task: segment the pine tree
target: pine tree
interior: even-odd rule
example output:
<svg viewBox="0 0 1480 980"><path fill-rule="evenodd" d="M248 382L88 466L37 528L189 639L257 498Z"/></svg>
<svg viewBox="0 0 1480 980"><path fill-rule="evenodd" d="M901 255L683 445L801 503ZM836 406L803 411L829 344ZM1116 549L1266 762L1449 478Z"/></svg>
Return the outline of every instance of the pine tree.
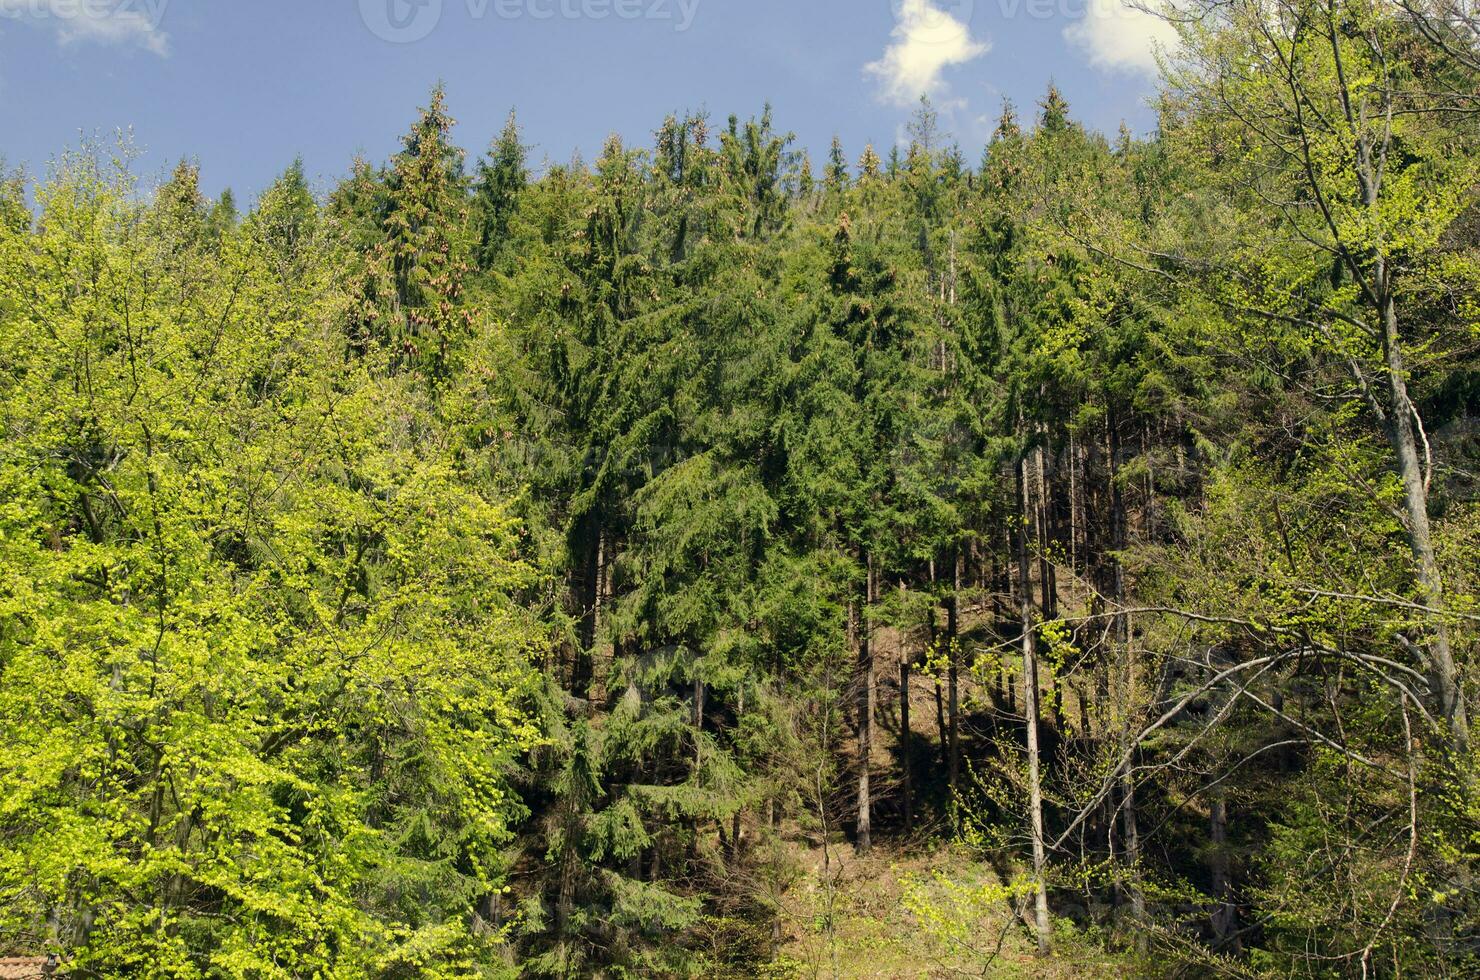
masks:
<svg viewBox="0 0 1480 980"><path fill-rule="evenodd" d="M528 181L528 175L525 163L527 150L521 142L515 114L511 109L503 130L485 158L479 161L474 182L474 212L478 227L478 240L475 253L478 267L485 271L493 267L508 245L510 221Z"/></svg>
<svg viewBox="0 0 1480 980"><path fill-rule="evenodd" d="M1055 84L1050 83L1046 95L1040 103L1039 127L1045 132L1051 135L1062 132L1070 125L1068 104Z"/></svg>
<svg viewBox="0 0 1480 980"><path fill-rule="evenodd" d="M433 90L429 104L403 140L403 150L394 158L385 179L385 207L380 222L380 237L371 254L370 276L384 277L383 297L387 302L380 341L387 346L393 366L416 371L433 380L447 377L457 351L471 331L471 313L463 306L464 278L469 268L469 246L465 233L466 200L461 151L449 141L454 122L446 110L445 89L440 85Z"/></svg>
<svg viewBox="0 0 1480 980"><path fill-rule="evenodd" d="M830 146L827 166L824 181L829 191L836 192L846 190L850 184L850 177L846 159L840 139L834 135Z"/></svg>
<svg viewBox="0 0 1480 980"><path fill-rule="evenodd" d="M226 188L211 206L208 220L213 238L220 239L238 223L240 216L234 195L230 188Z"/></svg>
<svg viewBox="0 0 1480 980"><path fill-rule="evenodd" d="M320 225L319 209L306 179L302 159L298 158L264 193L249 219L252 224L286 261L306 259L311 248L319 244L316 240Z"/></svg>

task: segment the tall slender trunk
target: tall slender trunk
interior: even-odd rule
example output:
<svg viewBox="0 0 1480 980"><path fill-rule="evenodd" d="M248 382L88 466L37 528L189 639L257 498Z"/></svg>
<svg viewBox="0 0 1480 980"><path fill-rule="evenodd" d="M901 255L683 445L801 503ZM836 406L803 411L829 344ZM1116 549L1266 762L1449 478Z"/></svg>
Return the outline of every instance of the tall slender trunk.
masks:
<svg viewBox="0 0 1480 980"><path fill-rule="evenodd" d="M867 854L871 848L871 806L870 765L872 749L872 732L875 698L875 674L872 654L869 621L869 610L873 600L873 563L871 555L865 559L865 580L862 606L857 619L856 634L858 665L860 685L858 713L858 780L856 849L861 854Z"/></svg>
<svg viewBox="0 0 1480 980"><path fill-rule="evenodd" d="M910 687L911 665L901 640L900 683L900 755L905 828L907 832L913 830L912 739L910 712Z"/></svg>
<svg viewBox="0 0 1480 980"><path fill-rule="evenodd" d="M957 547L953 557L953 570L952 587L947 606L948 680L947 688L948 706L949 783L954 804L959 787L960 764L959 723L959 701L960 597L962 564L960 551Z"/></svg>
<svg viewBox="0 0 1480 980"><path fill-rule="evenodd" d="M1070 571L1077 574L1079 567L1079 532L1082 510L1080 499L1081 484L1078 478L1079 464L1079 449L1072 429L1069 434L1068 456L1069 460L1069 494L1070 514L1069 543Z"/></svg>
<svg viewBox="0 0 1480 980"><path fill-rule="evenodd" d="M555 934L563 942L567 936L569 919L573 906L574 884L574 858L567 853L562 858L555 912Z"/></svg>
<svg viewBox="0 0 1480 980"><path fill-rule="evenodd" d="M1140 880L1140 849L1134 779L1129 765L1121 773L1122 806L1121 811L1125 861L1129 867L1129 882L1128 889L1133 920L1138 923L1144 922L1146 917L1145 897ZM1143 948L1144 933L1138 931L1137 946Z"/></svg>
<svg viewBox="0 0 1480 980"><path fill-rule="evenodd" d="M608 572L610 558L607 544L608 536L604 528L598 528L594 575L591 642L589 657L591 674L589 686L589 698L594 705L605 701L604 667L599 651L604 623L603 614L607 594Z"/></svg>
<svg viewBox="0 0 1480 980"><path fill-rule="evenodd" d="M1116 418L1111 412L1107 420L1108 473L1110 504L1110 577L1111 597L1116 606L1116 632L1118 642L1125 643L1128 639L1128 625L1120 611L1124 606L1125 587L1124 570L1119 553L1126 547L1128 535L1128 523L1124 495L1119 483L1119 457L1121 450Z"/></svg>
<svg viewBox="0 0 1480 980"><path fill-rule="evenodd" d="M940 736L940 749L942 757L942 764L949 767L949 744L947 734L947 726L945 718L944 697L942 685L937 677L934 683L934 695L937 719L937 730Z"/></svg>
<svg viewBox="0 0 1480 980"><path fill-rule="evenodd" d="M934 693L941 765L948 770L950 762L950 744L944 704L944 694L940 679L937 674L934 679ZM936 562L932 557L928 564L929 577L932 600L927 612L928 648L934 656L939 650L940 630L938 620L938 608L933 598L937 593L938 580Z"/></svg>
<svg viewBox="0 0 1480 980"><path fill-rule="evenodd" d="M1237 925L1237 910L1232 900L1232 882L1229 856L1227 848L1227 799L1225 787L1219 786L1213 792L1210 803L1210 867L1213 897L1219 902L1213 913L1211 923L1212 931L1220 947L1224 946L1234 933Z"/></svg>
<svg viewBox="0 0 1480 980"><path fill-rule="evenodd" d="M1379 287L1387 379L1392 410L1385 429L1397 460L1403 488L1407 538L1416 563L1421 603L1434 611L1428 645L1429 671L1440 714L1447 724L1451 751L1459 759L1469 754L1470 738L1466 700L1452 652L1449 626L1443 615L1446 601L1444 585L1433 545L1429 511L1429 488L1418 446L1417 411L1408 392L1406 381L1407 371L1400 338L1395 303L1388 284L1385 261L1378 258L1376 277Z"/></svg>
<svg viewBox="0 0 1480 980"><path fill-rule="evenodd" d="M706 694L706 687L702 679L696 677L693 682L693 725L697 735L702 733L704 722ZM695 743L695 766L697 770L702 764L702 738L696 736Z"/></svg>
<svg viewBox="0 0 1480 980"><path fill-rule="evenodd" d="M730 858L732 862L738 860L741 852L741 837L744 808L737 808L731 817L730 852ZM745 690L743 686L737 690L736 719L736 727L741 728L744 723L746 708Z"/></svg>
<svg viewBox="0 0 1480 980"><path fill-rule="evenodd" d="M1056 578L1051 556L1052 534L1050 490L1048 480L1044 446L1040 446L1037 451L1037 537L1039 553L1041 607L1044 618L1052 620L1057 616Z"/></svg>
<svg viewBox="0 0 1480 980"><path fill-rule="evenodd" d="M1151 439L1149 433L1149 423L1143 424L1140 434L1140 439L1142 458L1145 469L1145 497L1141 512L1142 518L1142 534L1146 540L1154 539L1157 532L1156 515L1157 492L1156 488L1155 461L1151 449Z"/></svg>
<svg viewBox="0 0 1480 980"><path fill-rule="evenodd" d="M902 628L899 635L900 679L900 752L905 825L906 831L913 831L913 780L912 735L910 715L911 700L911 664L906 633ZM902 607L905 599L905 585L902 581L898 587Z"/></svg>
<svg viewBox="0 0 1480 980"><path fill-rule="evenodd" d="M1445 609L1445 589L1431 538L1428 471L1419 456L1418 437L1424 436L1424 457L1430 456L1420 417L1407 389L1408 372L1399 327L1392 267L1387 254L1376 244L1370 247L1371 269L1369 288L1379 317L1390 415L1382 419L1403 483L1407 538L1416 564L1421 603L1432 610L1426 663L1437 706L1447 725L1450 751L1468 788L1472 779L1468 762L1470 739L1466 701L1460 676L1454 661ZM1378 223L1381 188L1392 143L1393 102L1390 93L1381 100L1385 119L1381 143L1375 143L1371 131L1362 132L1356 140L1355 159L1358 188L1364 204ZM1383 413L1358 370L1358 379L1381 419Z"/></svg>
<svg viewBox="0 0 1480 980"><path fill-rule="evenodd" d="M1132 719L1136 697L1136 681L1129 620L1125 612L1125 579L1120 554L1127 544L1128 524L1124 495L1118 481L1120 446L1117 417L1111 411L1107 416L1107 466L1110 500L1110 589L1114 611L1112 621L1116 652L1121 659L1119 702L1122 732L1128 733L1133 730ZM1121 797L1120 810L1124 861L1127 866L1127 891L1134 920L1139 923L1145 919L1145 899L1140 880L1140 849L1134 776L1131 765L1126 765L1119 774ZM1138 945L1145 935L1138 932Z"/></svg>
<svg viewBox="0 0 1480 980"><path fill-rule="evenodd" d="M1017 467L1017 486L1020 517L1017 541L1019 576L1019 612L1021 621L1026 731L1028 757L1029 805L1035 891L1034 900L1036 938L1039 956L1051 952L1050 929L1045 883L1046 862L1039 749L1039 717L1034 612L1030 578L1029 551L1027 543L1029 514L1027 494L1026 455L1020 455Z"/></svg>
<svg viewBox="0 0 1480 980"><path fill-rule="evenodd" d="M1040 610L1045 621L1057 619L1057 596L1056 571L1052 562L1051 547L1053 542L1051 499L1044 445L1037 448L1037 498L1034 507L1036 515L1040 581ZM1066 729L1063 714L1064 701L1057 676L1050 672L1048 680L1050 710L1055 734L1062 736ZM1040 427L1040 434L1046 442L1047 437L1046 428Z"/></svg>

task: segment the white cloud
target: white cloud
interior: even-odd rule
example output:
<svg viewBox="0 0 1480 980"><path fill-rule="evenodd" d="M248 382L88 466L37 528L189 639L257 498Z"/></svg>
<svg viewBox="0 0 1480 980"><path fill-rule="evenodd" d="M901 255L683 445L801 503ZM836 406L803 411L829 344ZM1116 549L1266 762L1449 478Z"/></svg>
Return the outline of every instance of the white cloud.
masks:
<svg viewBox="0 0 1480 980"><path fill-rule="evenodd" d="M933 6L930 0L898 0L892 43L887 47L881 59L865 66L865 71L879 79L881 98L898 105L912 105L923 95L939 98L948 88L941 76L947 67L971 61L990 50L989 43L972 38L967 24L945 11Z"/></svg>
<svg viewBox="0 0 1480 980"><path fill-rule="evenodd" d="M160 24L169 0L0 0L0 18L23 21L54 31L60 44L66 45L84 42L120 45L135 45L162 57L169 53L169 35L160 29Z"/></svg>
<svg viewBox="0 0 1480 980"><path fill-rule="evenodd" d="M1156 74L1158 70L1155 53L1158 48L1173 49L1179 39L1176 30L1164 20L1122 0L1089 0L1084 17L1065 28L1063 33L1068 42L1086 52L1090 65L1101 69Z"/></svg>

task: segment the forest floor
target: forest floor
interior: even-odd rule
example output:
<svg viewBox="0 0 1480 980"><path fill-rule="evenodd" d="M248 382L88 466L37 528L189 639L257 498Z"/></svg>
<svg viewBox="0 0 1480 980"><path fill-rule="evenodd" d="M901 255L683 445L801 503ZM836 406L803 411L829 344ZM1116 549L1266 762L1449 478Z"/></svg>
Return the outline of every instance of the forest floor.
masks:
<svg viewBox="0 0 1480 980"><path fill-rule="evenodd" d="M991 864L967 847L950 842L944 825L901 834L899 658L923 639L881 629L876 641L877 723L871 752L876 826L874 850L864 857L857 854L843 827L834 831L825 847L815 833L783 833L782 844L796 876L779 891L780 933L777 960L762 976L835 980L847 978L1075 978L1124 977L1134 974L1129 963L1106 954L1096 938L1077 933L1067 919L1056 919L1055 955L1039 959L1009 882L1016 870ZM963 742L973 742L1013 721L1010 713L1020 702L1017 659L992 639L983 609L963 615L963 642L989 654L986 676L962 671ZM918 673L911 678L911 754L916 772L932 785L915 787L917 795L939 797L944 776L936 678ZM1070 690L1065 699L1078 711L1078 692ZM931 806L917 808L927 820Z"/></svg>
<svg viewBox="0 0 1480 980"><path fill-rule="evenodd" d="M860 858L846 842L827 848L798 849L797 858L804 873L782 896L782 941L777 960L765 976L843 980L847 978L937 978L960 977L1107 978L1128 976L1127 965L1098 950L1090 938L1061 930L1056 936L1056 955L1043 960L1035 956L1032 940L1009 899L991 900L1003 891L1001 876L957 846L941 843L904 852L883 846Z"/></svg>

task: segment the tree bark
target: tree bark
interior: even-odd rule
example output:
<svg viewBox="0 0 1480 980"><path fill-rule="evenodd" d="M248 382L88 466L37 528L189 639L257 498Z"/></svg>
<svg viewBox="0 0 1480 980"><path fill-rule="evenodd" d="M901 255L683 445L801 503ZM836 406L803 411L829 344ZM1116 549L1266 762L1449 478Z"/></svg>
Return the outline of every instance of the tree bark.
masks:
<svg viewBox="0 0 1480 980"><path fill-rule="evenodd" d="M1467 785L1470 781L1467 759L1471 746L1466 701L1459 673L1453 658L1448 624L1445 619L1445 591L1431 536L1428 477L1419 453L1418 440L1423 424L1407 389L1408 371L1399 327L1392 267L1388 256L1378 244L1367 249L1372 263L1368 292L1378 313L1390 412L1385 419L1380 406L1375 405L1396 458L1403 487L1407 537L1416 565L1421 602L1432 610L1427 666L1438 708L1448 727L1449 749ZM1382 141L1376 144L1370 131L1361 132L1356 141L1356 173L1363 202L1378 224L1381 187L1392 142L1392 95L1387 94L1383 103L1385 120ZM1357 378L1369 400L1376 402L1364 379ZM1354 261L1353 274L1360 274ZM1351 96L1343 88L1343 98Z"/></svg>
<svg viewBox="0 0 1480 980"><path fill-rule="evenodd" d="M1055 573L1051 559L1052 530L1051 517L1051 504L1046 462L1046 449L1040 445L1037 450L1037 499L1036 503L1041 605L1042 613L1045 619L1051 620L1057 618L1057 602Z"/></svg>
<svg viewBox="0 0 1480 980"><path fill-rule="evenodd" d="M911 741L910 705L910 665L907 660L902 660L900 667L900 714L901 734L900 739L901 769L905 828L907 832L913 830L912 746Z"/></svg>
<svg viewBox="0 0 1480 980"><path fill-rule="evenodd" d="M1140 849L1134 779L1130 767L1125 767L1121 773L1122 804L1121 811L1125 861L1129 870L1129 881L1128 890L1133 920L1138 924L1145 922L1146 912L1144 892L1140 884ZM1144 948L1144 933L1137 930L1137 948Z"/></svg>
<svg viewBox="0 0 1480 980"><path fill-rule="evenodd" d="M1080 501L1081 484L1078 478L1079 462L1079 449L1072 430L1069 435L1069 496L1070 512L1069 545L1070 570L1077 574L1079 567L1079 559L1081 552L1079 545L1081 516L1083 512Z"/></svg>
<svg viewBox="0 0 1480 980"><path fill-rule="evenodd" d="M593 601L589 659L591 675L589 685L589 698L593 705L603 703L606 695L603 673L603 665L598 653L602 635L604 606L607 593L609 558L607 543L607 532L598 526L594 576Z"/></svg>
<svg viewBox="0 0 1480 980"><path fill-rule="evenodd" d="M913 829L912 736L910 714L910 686L911 664L904 632L901 628L899 643L900 667L900 751L905 830L909 832ZM901 582L899 589L902 599L906 588Z"/></svg>
<svg viewBox="0 0 1480 980"><path fill-rule="evenodd" d="M1051 952L1051 937L1045 882L1046 863L1039 750L1039 717L1034 615L1027 541L1029 513L1027 495L1026 455L1020 455L1017 467L1017 485L1020 516L1017 544L1019 575L1019 611L1021 619L1026 735L1028 757L1029 807L1035 892L1034 897L1035 928L1038 954L1043 957Z"/></svg>
<svg viewBox="0 0 1480 980"><path fill-rule="evenodd" d="M1226 791L1220 786L1213 791L1210 804L1210 843L1211 847L1210 866L1213 896L1219 903L1212 914L1211 927L1220 951L1226 942L1235 932L1237 924L1237 910L1232 901L1232 885L1229 855L1227 849L1227 814Z"/></svg>
<svg viewBox="0 0 1480 980"><path fill-rule="evenodd" d="M1122 732L1131 732L1134 727L1131 721L1135 700L1135 670L1128 617L1125 612L1125 579L1120 554L1127 544L1128 522L1123 492L1118 482L1119 457L1121 450L1116 416L1112 412L1107 415L1107 467L1110 501L1110 571L1111 600L1114 606L1113 635L1122 666L1119 699ZM1126 887L1134 921L1141 924L1145 917L1145 900L1140 881L1140 850L1134 776L1128 764L1120 773L1121 803L1120 811L1123 845L1122 852L1128 875ZM1138 944L1144 940L1144 933L1138 932Z"/></svg>
<svg viewBox="0 0 1480 980"><path fill-rule="evenodd" d="M958 547L953 557L953 570L952 587L947 606L948 680L947 686L948 708L948 728L949 782L953 805L959 788L960 762L959 727L959 667L960 597L962 562Z"/></svg>
<svg viewBox="0 0 1480 980"><path fill-rule="evenodd" d="M861 854L867 854L871 849L871 805L870 766L872 747L872 731L875 697L875 674L871 646L868 611L873 600L873 570L872 557L867 557L865 563L866 568L863 601L855 624L860 687L858 713L858 780L856 850Z"/></svg>
<svg viewBox="0 0 1480 980"><path fill-rule="evenodd" d="M1037 450L1037 498L1034 508L1036 515L1040 578L1040 608L1044 621L1057 619L1057 594L1056 571L1052 561L1051 548L1053 541L1052 506L1045 447L1041 444ZM1057 675L1050 673L1048 684L1050 698L1049 703L1054 731L1061 739L1066 730L1063 716L1064 702ZM1040 434L1046 440L1046 429L1040 427Z"/></svg>
<svg viewBox="0 0 1480 980"><path fill-rule="evenodd" d="M731 824L731 845L730 858L732 862L738 861L741 851L741 840L743 808L738 808L732 815ZM737 693L737 727L744 721L746 701L745 690L742 686Z"/></svg>
<svg viewBox="0 0 1480 980"><path fill-rule="evenodd" d="M1387 277L1384 261L1378 258L1378 274L1387 380L1392 409L1386 428L1397 462L1403 486L1407 539L1417 567L1421 603L1433 610L1429 647L1429 670L1440 713L1447 725L1451 751L1459 760L1469 754L1470 736L1466 701L1452 651L1448 624L1444 617L1445 589L1433 546L1428 503L1429 489L1417 442L1417 409L1412 402L1406 384L1407 370L1400 340L1395 303L1385 281Z"/></svg>
<svg viewBox="0 0 1480 980"><path fill-rule="evenodd" d="M703 733L706 693L706 688L703 680L696 677L693 683L693 724L697 736ZM696 737L695 742L695 766L697 770L702 764L702 738Z"/></svg>

